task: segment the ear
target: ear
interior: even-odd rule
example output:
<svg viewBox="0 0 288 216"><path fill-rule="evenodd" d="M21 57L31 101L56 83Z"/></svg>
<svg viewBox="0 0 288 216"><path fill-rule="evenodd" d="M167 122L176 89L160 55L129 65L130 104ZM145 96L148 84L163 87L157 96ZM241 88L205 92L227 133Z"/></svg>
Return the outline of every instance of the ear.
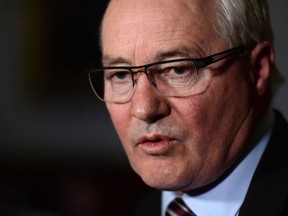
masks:
<svg viewBox="0 0 288 216"><path fill-rule="evenodd" d="M263 41L256 45L256 47L251 51L252 69L253 77L255 84L255 89L257 92L258 96L262 96L265 92L270 91L271 85L271 78L275 56L274 50L270 42L266 41Z"/></svg>

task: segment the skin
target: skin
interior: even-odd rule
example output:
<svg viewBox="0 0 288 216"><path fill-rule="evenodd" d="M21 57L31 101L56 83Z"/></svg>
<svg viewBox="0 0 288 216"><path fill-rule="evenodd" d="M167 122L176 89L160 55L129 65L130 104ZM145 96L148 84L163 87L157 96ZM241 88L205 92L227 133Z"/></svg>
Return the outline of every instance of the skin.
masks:
<svg viewBox="0 0 288 216"><path fill-rule="evenodd" d="M259 43L250 53L229 58L213 64L205 68L202 72L212 74L212 79L208 87L203 93L192 96L179 98L161 96L151 85L145 75L141 74L138 81L136 90L131 100L124 104L106 103L108 110L132 167L145 183L151 186L162 190L187 191L207 185L215 180L237 161L248 147L246 143L253 129L265 111L268 103L263 99L267 94L269 87L268 81L271 73L271 65L274 59L273 50L268 42ZM146 64L158 61L185 57L200 58L229 49L227 42L215 32L212 24L216 17L211 6L214 1L200 0L180 0L176 1L158 0L112 0L107 10L103 21L102 36L103 66L114 66L118 65L133 66Z"/></svg>

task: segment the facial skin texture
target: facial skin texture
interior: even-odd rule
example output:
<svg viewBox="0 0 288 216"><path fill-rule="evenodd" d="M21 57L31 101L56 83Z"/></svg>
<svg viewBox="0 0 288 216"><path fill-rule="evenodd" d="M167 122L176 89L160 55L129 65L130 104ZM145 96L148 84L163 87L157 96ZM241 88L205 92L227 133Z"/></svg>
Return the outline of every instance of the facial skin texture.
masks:
<svg viewBox="0 0 288 216"><path fill-rule="evenodd" d="M269 45L264 43L245 55L238 55L213 64L201 71L201 73L212 73L212 80L206 91L201 94L183 98L163 97L151 85L144 74L140 75L135 93L131 100L124 104L106 103L107 107L132 167L145 183L153 187L164 190L175 190L188 191L209 184L220 176L240 157L247 146L246 142L258 118L256 112L261 113L255 104L258 104L267 87L267 81L270 75L269 65L273 59L273 52ZM133 66L146 64L158 61L185 57L200 58L229 49L228 45L214 30L212 24L215 18L212 5L214 1L200 0L180 0L176 1L158 0L113 0L110 4L104 18L102 33L103 59L104 66ZM263 57L259 60L259 52Z"/></svg>

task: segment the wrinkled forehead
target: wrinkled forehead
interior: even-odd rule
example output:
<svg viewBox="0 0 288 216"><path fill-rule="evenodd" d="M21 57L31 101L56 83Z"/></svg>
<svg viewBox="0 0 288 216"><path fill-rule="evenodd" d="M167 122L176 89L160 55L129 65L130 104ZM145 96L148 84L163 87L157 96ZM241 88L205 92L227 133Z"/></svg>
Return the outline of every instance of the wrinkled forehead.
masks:
<svg viewBox="0 0 288 216"><path fill-rule="evenodd" d="M190 10L198 9L194 11L201 9L201 5L206 6L209 0L176 0L178 1L172 0L111 0L109 3L107 10L108 13L113 11L114 10L118 11L119 13L123 12L123 13L127 12L130 13L134 11L136 15L146 10L154 10L161 9L172 10L176 11L180 9L181 10L191 9Z"/></svg>
<svg viewBox="0 0 288 216"><path fill-rule="evenodd" d="M112 25L132 23L143 22L151 20L161 20L178 19L183 21L181 22L188 22L189 18L193 19L197 18L199 22L204 21L208 22L207 18L211 16L211 5L212 0L147 0L111 0L105 14L103 24L106 25Z"/></svg>
<svg viewBox="0 0 288 216"><path fill-rule="evenodd" d="M209 3L213 0L126 0L112 0L107 8L102 25L102 51L106 51L109 55L117 53L120 57L127 56L132 57L132 55L144 55L136 50L144 50L147 55L161 48L162 49L168 48L171 44L180 43L183 38L187 43L191 39L196 41L205 40L210 36L212 27L211 18L213 14Z"/></svg>

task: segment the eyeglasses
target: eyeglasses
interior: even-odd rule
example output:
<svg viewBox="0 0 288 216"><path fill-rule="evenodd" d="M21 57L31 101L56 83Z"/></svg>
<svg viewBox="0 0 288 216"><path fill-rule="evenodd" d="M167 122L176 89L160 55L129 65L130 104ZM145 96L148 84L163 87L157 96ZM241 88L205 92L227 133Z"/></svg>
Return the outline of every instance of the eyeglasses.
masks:
<svg viewBox="0 0 288 216"><path fill-rule="evenodd" d="M99 99L103 101L117 103L124 103L129 101L133 95L141 73L144 73L153 87L157 90L160 95L168 97L180 97L191 96L203 93L208 87L211 81L212 77L211 71L207 70L200 73L200 69L231 56L246 51L253 47L242 45L216 54L215 54L199 59L187 58L162 61L140 66L135 66L129 67L123 66L109 67L105 67L92 70L88 73L90 83L93 90Z"/></svg>

